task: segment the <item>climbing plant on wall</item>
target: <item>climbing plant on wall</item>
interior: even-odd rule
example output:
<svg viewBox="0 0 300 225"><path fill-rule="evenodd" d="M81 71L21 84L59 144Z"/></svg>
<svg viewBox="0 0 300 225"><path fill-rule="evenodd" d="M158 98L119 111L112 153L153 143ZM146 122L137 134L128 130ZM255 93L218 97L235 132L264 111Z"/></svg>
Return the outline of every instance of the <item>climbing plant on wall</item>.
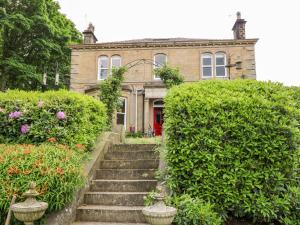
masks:
<svg viewBox="0 0 300 225"><path fill-rule="evenodd" d="M166 85L167 89L169 89L175 85L178 85L184 82L183 77L180 73L178 68L173 68L165 64L165 65L161 67L154 70L155 74L159 77L161 78L161 79L164 83Z"/></svg>
<svg viewBox="0 0 300 225"><path fill-rule="evenodd" d="M118 106L119 100L120 95L121 97L121 92L122 88L121 85L124 79L124 74L128 69L127 67L123 66L124 67L114 68L112 70L112 75L107 77L107 79L101 82L100 87L100 99L106 106L107 107L108 125L111 126L112 124L113 113L115 112Z"/></svg>

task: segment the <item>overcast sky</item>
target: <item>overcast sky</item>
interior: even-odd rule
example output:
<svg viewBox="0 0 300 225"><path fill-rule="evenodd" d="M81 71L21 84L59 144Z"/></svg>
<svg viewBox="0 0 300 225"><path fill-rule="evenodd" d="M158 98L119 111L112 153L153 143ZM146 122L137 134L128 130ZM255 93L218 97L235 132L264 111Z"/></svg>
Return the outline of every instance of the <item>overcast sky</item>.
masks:
<svg viewBox="0 0 300 225"><path fill-rule="evenodd" d="M300 85L300 0L209 0L204 1L198 0L82 0L58 0L61 6L61 11L74 22L77 28L82 32L91 21L95 26L95 33L99 42L123 40L142 38L160 38L179 37L196 38L229 39L234 37L231 30L236 18L236 12L241 11L243 19L247 20L246 29L246 38L259 38L256 48L257 80L268 80L281 82L287 85Z"/></svg>

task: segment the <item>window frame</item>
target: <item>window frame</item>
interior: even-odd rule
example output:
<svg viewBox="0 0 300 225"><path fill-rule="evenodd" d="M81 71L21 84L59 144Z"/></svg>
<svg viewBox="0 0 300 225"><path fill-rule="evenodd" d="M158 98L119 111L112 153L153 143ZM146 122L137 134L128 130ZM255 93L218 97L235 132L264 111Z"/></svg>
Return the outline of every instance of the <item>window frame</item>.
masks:
<svg viewBox="0 0 300 225"><path fill-rule="evenodd" d="M126 119L127 115L127 98L123 97L120 97L118 98L124 100L125 104L125 108L124 113L122 112L118 112L117 110L116 115L117 113L116 118L116 123L117 125L121 125L123 124L118 124L117 122L118 114L124 115L124 125L123 123L124 127L124 130L126 130L127 122L127 117Z"/></svg>
<svg viewBox="0 0 300 225"><path fill-rule="evenodd" d="M106 55L102 55L98 57L98 73L97 77L99 81L100 79L100 81L103 80L107 79L107 78L109 74L109 57ZM101 59L102 59L105 58L107 59L107 67L102 68L101 65ZM107 74L106 78L101 78L101 71L103 70L107 70Z"/></svg>
<svg viewBox="0 0 300 225"><path fill-rule="evenodd" d="M226 54L223 52L217 52L213 55L215 55L214 59L215 61L214 65L215 77L220 78L226 78L227 76L226 60L227 60ZM224 65L217 65L217 61L218 55L222 55L224 58ZM217 67L224 67L225 74L224 75L224 76L217 75Z"/></svg>
<svg viewBox="0 0 300 225"><path fill-rule="evenodd" d="M202 53L201 56L201 74L203 79L207 79L215 77L214 76L214 58L212 53L206 52L207 53ZM203 60L205 58L209 58L204 56L210 56L211 62L211 64L209 65L204 65ZM211 75L209 76L204 76L204 68L211 68Z"/></svg>
<svg viewBox="0 0 300 225"><path fill-rule="evenodd" d="M164 55L165 57L165 63L163 64L167 64L167 60L168 60L167 54L163 53L156 53L155 55L154 53L153 60L154 63L153 64L153 69L156 69L162 67L163 65L158 66L156 63L156 56L159 55ZM155 72L154 74L154 80L161 80L161 78L156 76Z"/></svg>
<svg viewBox="0 0 300 225"><path fill-rule="evenodd" d="M122 66L122 57L121 56L116 54L117 55L112 55L111 57L110 64L110 68L112 71L113 67L113 58L114 58L118 57L120 61L120 65L117 67L115 68L118 68Z"/></svg>

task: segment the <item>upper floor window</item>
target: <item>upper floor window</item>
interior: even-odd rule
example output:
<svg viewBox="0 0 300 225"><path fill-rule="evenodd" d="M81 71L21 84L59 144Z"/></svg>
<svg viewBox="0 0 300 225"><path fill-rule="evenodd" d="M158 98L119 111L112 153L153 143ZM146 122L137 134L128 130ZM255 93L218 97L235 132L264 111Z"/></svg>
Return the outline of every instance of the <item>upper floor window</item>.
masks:
<svg viewBox="0 0 300 225"><path fill-rule="evenodd" d="M108 56L100 56L99 59L98 66L99 64L98 78L99 80L103 80L107 78L108 74L109 64L109 60Z"/></svg>
<svg viewBox="0 0 300 225"><path fill-rule="evenodd" d="M226 61L226 55L223 53L216 53L215 57L215 61L216 67L215 69L216 77L225 77L226 75L226 69L225 65Z"/></svg>
<svg viewBox="0 0 300 225"><path fill-rule="evenodd" d="M213 64L212 55L207 53L202 55L202 76L205 77L212 77L213 75Z"/></svg>
<svg viewBox="0 0 300 225"><path fill-rule="evenodd" d="M160 68L160 67L164 66L167 62L167 58L166 54L160 53L159 53L155 55L154 58L154 69ZM156 79L160 79L156 74L154 78Z"/></svg>
<svg viewBox="0 0 300 225"><path fill-rule="evenodd" d="M121 67L121 57L119 55L115 55L111 57L111 68L116 67L117 68Z"/></svg>

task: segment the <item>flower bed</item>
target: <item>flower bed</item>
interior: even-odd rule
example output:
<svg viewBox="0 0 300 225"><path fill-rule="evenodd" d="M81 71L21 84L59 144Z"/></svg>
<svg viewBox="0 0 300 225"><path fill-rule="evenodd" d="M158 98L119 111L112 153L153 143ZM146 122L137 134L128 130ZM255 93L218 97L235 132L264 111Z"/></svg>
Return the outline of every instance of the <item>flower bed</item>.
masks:
<svg viewBox="0 0 300 225"><path fill-rule="evenodd" d="M55 138L56 141L63 144L74 145L79 143L86 146L90 149L97 136L105 129L107 119L105 106L99 101L91 97L67 91L51 91L43 93L37 92L11 91L0 94L0 143L30 143L35 144L44 142L51 138Z"/></svg>
<svg viewBox="0 0 300 225"><path fill-rule="evenodd" d="M29 181L35 181L37 184L37 189L40 194L39 199L49 203L49 207L47 212L49 212L63 208L68 203L72 201L74 192L84 184L84 178L81 172L81 166L86 154L83 147L80 145L72 149L65 145L55 143L53 144L43 144L39 146L29 145L0 145L0 224L3 224L8 210L11 199L14 194L18 196L17 201L24 201L21 196L28 188ZM18 224L14 220L12 224Z"/></svg>

